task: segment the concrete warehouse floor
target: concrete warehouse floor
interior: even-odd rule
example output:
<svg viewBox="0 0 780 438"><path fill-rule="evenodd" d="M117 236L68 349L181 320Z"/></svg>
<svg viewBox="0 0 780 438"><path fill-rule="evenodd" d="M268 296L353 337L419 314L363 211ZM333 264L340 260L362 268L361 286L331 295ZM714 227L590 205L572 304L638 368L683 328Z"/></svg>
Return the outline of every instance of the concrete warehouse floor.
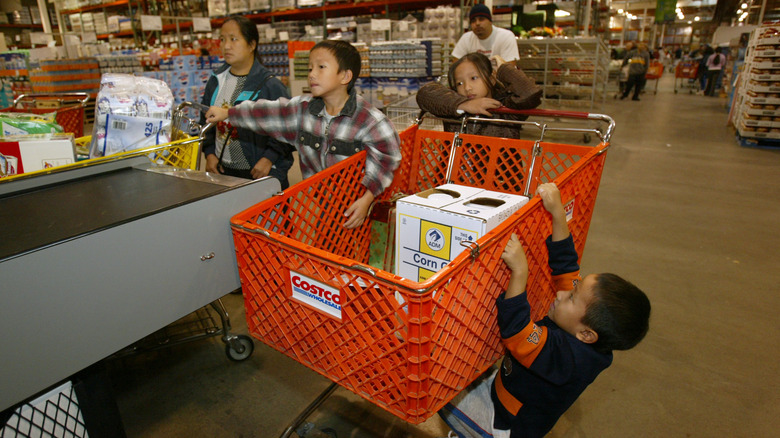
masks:
<svg viewBox="0 0 780 438"><path fill-rule="evenodd" d="M615 271L647 291L653 306L650 334L635 350L615 353L615 363L599 377L559 421L549 437L775 437L780 426L780 367L779 363L780 265L780 151L739 147L726 121L725 99L673 92L673 74L662 77L657 94L645 93L640 102L613 100L611 96L595 110L613 116L617 123L583 257L583 273ZM112 362L109 367L123 421L129 437L276 437L331 382L257 341L254 356L243 362L228 362L219 338L210 339ZM338 437L446 437L447 429L436 416L419 426L408 425L340 387L307 421L336 430ZM236 333L246 333L243 304L240 294L224 297Z"/></svg>

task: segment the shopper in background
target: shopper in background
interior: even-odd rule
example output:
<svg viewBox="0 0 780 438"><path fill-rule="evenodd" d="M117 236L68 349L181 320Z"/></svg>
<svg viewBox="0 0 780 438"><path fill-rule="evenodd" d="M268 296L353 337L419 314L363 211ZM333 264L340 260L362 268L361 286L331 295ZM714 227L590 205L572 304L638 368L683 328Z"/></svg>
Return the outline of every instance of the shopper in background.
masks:
<svg viewBox="0 0 780 438"><path fill-rule="evenodd" d="M714 96L717 88L719 88L720 76L723 68L726 62L726 57L721 53L721 49L717 48L712 55L709 56L706 62L707 72L707 80L706 84L705 95L710 96Z"/></svg>
<svg viewBox="0 0 780 438"><path fill-rule="evenodd" d="M629 65L622 63L618 78L619 82L619 95L622 96L626 89L629 76ZM631 51L635 46L633 42L629 41L630 42L626 42L619 59L624 60L629 51Z"/></svg>
<svg viewBox="0 0 780 438"><path fill-rule="evenodd" d="M703 48L700 48L697 56L699 61L699 67L697 73L697 78L700 84L700 89L699 94L703 94L705 90L707 82L707 70L708 72L707 62L710 56L714 53L714 49L710 45L706 44Z"/></svg>
<svg viewBox="0 0 780 438"><path fill-rule="evenodd" d="M538 321L533 321L526 288L529 276L528 263L522 241L514 234L510 237L501 257L510 273L507 289L496 300L498 327L506 352L499 369L477 381L441 409L439 414L459 437L543 437L597 376L613 362L613 350L628 350L637 345L648 332L651 304L645 293L629 282L614 274L602 273L581 277L577 253L567 224L566 215L559 190L553 182L539 185L537 192L552 221L552 233L547 239L549 270L557 295L546 316Z"/></svg>
<svg viewBox="0 0 780 438"><path fill-rule="evenodd" d="M520 58L516 37L510 30L497 27L493 25L490 9L483 4L477 4L471 8L469 15L470 31L461 36L451 54L452 58L459 59L469 53L480 53L488 57L497 56L506 61L514 61Z"/></svg>
<svg viewBox="0 0 780 438"><path fill-rule="evenodd" d="M502 63L500 59L496 60L499 66L495 74L489 59L484 55L477 53L469 53L451 65L448 75L449 87L435 82L424 85L417 94L417 103L421 109L443 118L458 118L464 114L492 116L490 110L503 106L514 109L533 109L541 104L542 89L512 62ZM481 123L468 131L469 133L497 137L518 138L520 130L516 125ZM446 123L444 128L448 131L459 130L460 124ZM501 118L519 119L519 116L497 115Z"/></svg>
<svg viewBox="0 0 780 438"><path fill-rule="evenodd" d="M357 194L357 198L345 211L345 228L355 228L363 224L373 200L387 188L393 180L395 170L399 166L401 158L399 137L392 124L382 112L372 106L356 93L354 86L361 70L361 58L357 49L347 42L336 40L325 40L316 44L310 52L308 81L312 93L288 99L284 98L277 101L261 100L249 102L227 109L220 106L212 106L205 117L208 122L218 122L230 118L235 125L268 135L295 146L299 152L302 177L307 178L361 151L366 151L365 169L362 184L364 188Z"/></svg>
<svg viewBox="0 0 780 438"><path fill-rule="evenodd" d="M650 59L646 44L640 43L638 46L627 51L622 64L623 67L628 66L628 79L624 90L621 96L621 100L626 98L630 94L632 87L634 90L632 100L638 101L640 93L644 87L646 80L645 76L649 65Z"/></svg>
<svg viewBox="0 0 780 438"><path fill-rule="evenodd" d="M204 105L228 108L246 101L254 101L260 99L276 100L281 97L290 98L287 88L267 69L258 61L257 52L259 37L256 25L245 17L236 16L225 19L221 29L220 39L225 65L215 70L207 83L202 101ZM249 179L256 179L270 175L280 181L282 188L288 188L288 172L294 161L290 145L246 129L234 126L227 120L218 123L216 129L209 130L203 142L203 151L206 157L206 171ZM205 114L201 119L201 123L205 123Z"/></svg>

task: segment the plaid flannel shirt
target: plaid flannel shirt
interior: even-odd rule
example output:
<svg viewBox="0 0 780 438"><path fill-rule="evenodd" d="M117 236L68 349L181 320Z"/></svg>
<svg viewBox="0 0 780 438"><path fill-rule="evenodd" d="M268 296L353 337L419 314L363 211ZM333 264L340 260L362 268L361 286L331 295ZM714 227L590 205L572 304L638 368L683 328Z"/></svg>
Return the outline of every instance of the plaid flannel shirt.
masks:
<svg viewBox="0 0 780 438"><path fill-rule="evenodd" d="M323 100L307 94L290 99L247 101L229 110L229 120L235 126L244 127L295 146L299 153L302 176L306 178L362 150L367 150L365 174L361 183L377 197L392 183L394 171L400 164L400 139L392 124L381 111L373 107L353 91L339 115L335 116L329 123L323 115L325 104Z"/></svg>

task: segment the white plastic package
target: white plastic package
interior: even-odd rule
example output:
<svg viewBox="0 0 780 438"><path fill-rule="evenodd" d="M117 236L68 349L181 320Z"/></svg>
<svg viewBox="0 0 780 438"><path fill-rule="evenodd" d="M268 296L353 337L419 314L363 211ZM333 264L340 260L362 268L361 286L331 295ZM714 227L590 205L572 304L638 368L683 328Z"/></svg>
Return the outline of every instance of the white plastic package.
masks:
<svg viewBox="0 0 780 438"><path fill-rule="evenodd" d="M167 84L161 81L147 77L138 77L128 74L108 73L101 76L101 86L98 93L95 114L95 120L90 148L90 158L100 157L170 142L171 118L173 102L173 95Z"/></svg>

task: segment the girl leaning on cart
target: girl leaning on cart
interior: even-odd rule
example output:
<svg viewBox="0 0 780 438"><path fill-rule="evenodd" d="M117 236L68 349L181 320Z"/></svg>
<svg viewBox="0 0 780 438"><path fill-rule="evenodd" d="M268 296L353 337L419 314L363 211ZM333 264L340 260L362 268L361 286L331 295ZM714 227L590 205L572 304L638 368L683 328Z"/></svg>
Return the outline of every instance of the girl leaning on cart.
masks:
<svg viewBox="0 0 780 438"><path fill-rule="evenodd" d="M492 116L490 110L504 106L515 110L532 109L541 105L542 89L512 62L504 62L498 57L494 57L498 68L494 71L490 58L478 53L471 53L461 58L450 66L448 77L449 87L435 82L427 84L420 89L417 95L417 103L422 110L442 118L460 118L463 114ZM520 130L516 126L506 124L482 123L469 130L471 134L508 138L518 138ZM446 131L460 131L460 123L445 122L444 127ZM518 116L501 114L501 118L525 120L528 116Z"/></svg>

